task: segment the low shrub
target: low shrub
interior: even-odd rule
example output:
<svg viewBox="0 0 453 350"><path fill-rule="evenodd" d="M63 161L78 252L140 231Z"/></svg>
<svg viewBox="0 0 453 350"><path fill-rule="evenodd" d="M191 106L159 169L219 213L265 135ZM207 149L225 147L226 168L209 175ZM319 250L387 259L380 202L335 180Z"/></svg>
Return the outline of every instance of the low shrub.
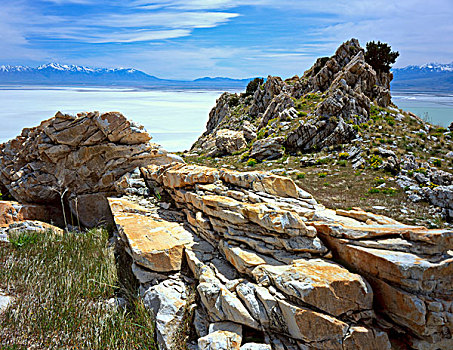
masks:
<svg viewBox="0 0 453 350"><path fill-rule="evenodd" d="M257 160L253 159L255 158L250 158L247 162L247 166L251 166L252 167L256 165L258 163Z"/></svg>
<svg viewBox="0 0 453 350"><path fill-rule="evenodd" d="M347 152L343 152L339 153L339 158L341 159L345 159L349 158L349 153Z"/></svg>

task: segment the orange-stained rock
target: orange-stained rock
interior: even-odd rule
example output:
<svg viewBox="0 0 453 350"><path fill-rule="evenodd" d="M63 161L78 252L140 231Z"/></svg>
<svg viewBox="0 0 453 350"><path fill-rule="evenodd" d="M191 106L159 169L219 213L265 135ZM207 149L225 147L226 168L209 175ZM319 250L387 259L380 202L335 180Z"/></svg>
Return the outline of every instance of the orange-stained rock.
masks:
<svg viewBox="0 0 453 350"><path fill-rule="evenodd" d="M149 211L145 208L121 199L109 198L109 201L117 228L120 234L126 242L129 248L129 252L136 263L158 272L167 272L180 270L185 246L190 246L193 242L193 238L192 233L176 222L171 222L159 217L144 215Z"/></svg>
<svg viewBox="0 0 453 350"><path fill-rule="evenodd" d="M349 326L345 323L331 316L305 308L296 306L283 300L279 300L278 303L284 319L287 325L289 333L293 338L302 340L306 342L319 342L333 340L339 345L335 349L342 349L341 344L348 330Z"/></svg>
<svg viewBox="0 0 453 350"><path fill-rule="evenodd" d="M61 211L57 208L43 205L33 204L22 204L11 201L0 201L0 227L8 227L11 223L29 220L35 220L47 222L52 222L61 225L63 220Z"/></svg>
<svg viewBox="0 0 453 350"><path fill-rule="evenodd" d="M370 329L360 326L353 326L349 331L349 333L344 340L343 345L343 350L366 350L370 349L389 350L391 349L391 345L388 338L387 334L385 332L374 329Z"/></svg>
<svg viewBox="0 0 453 350"><path fill-rule="evenodd" d="M350 311L372 310L373 292L371 288L368 284L360 275L351 273L346 269L336 264L320 259L301 259L296 261L291 265L272 266L264 264L257 267L252 271L257 281L262 280L263 276L267 276L275 287L283 293L300 300L305 303L334 316L339 316Z"/></svg>
<svg viewBox="0 0 453 350"><path fill-rule="evenodd" d="M376 223L381 225L394 224L402 224L397 221L385 216L381 215L374 214L370 212L367 212L359 208L352 210L347 210L337 209L335 214L339 215L353 218L360 221L367 222L372 221L370 222Z"/></svg>
<svg viewBox="0 0 453 350"><path fill-rule="evenodd" d="M405 290L417 292L432 293L440 295L452 295L453 291L453 257L448 255L436 262L432 262L417 255L404 252L370 248L354 245L351 241L325 236L324 240L334 253L334 255L355 269L365 274L377 277L400 286Z"/></svg>
<svg viewBox="0 0 453 350"><path fill-rule="evenodd" d="M224 241L221 241L218 248L222 251L226 258L239 272L244 273L251 274L253 269L259 265L263 265L267 263L264 256L263 257L250 250L231 245Z"/></svg>

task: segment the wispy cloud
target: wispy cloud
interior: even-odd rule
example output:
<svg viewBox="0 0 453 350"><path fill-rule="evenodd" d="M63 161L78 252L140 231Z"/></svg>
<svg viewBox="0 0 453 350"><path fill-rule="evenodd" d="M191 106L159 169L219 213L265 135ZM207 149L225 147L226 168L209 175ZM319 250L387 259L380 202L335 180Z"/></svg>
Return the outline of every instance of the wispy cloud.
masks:
<svg viewBox="0 0 453 350"><path fill-rule="evenodd" d="M379 40L388 42L401 53L396 65L420 64L430 61L449 62L453 60L453 0L400 0L396 3L385 0L171 0L2 0L0 15L0 63L42 62L49 59L79 64L135 67L159 76L177 78L194 78L198 76L217 75L240 77L273 74L288 76L301 73L320 56L331 55L341 42L356 36L363 44L370 40Z"/></svg>

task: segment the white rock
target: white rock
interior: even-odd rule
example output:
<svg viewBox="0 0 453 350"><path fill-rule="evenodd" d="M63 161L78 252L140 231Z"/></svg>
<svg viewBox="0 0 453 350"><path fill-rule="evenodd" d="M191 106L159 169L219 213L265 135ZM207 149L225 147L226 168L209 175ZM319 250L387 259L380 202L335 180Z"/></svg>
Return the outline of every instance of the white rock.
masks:
<svg viewBox="0 0 453 350"><path fill-rule="evenodd" d="M155 321L158 344L160 350L169 350L173 349L173 342L174 336L180 328L183 320L185 305L186 307L186 300L185 286L183 282L179 280L171 280L169 279L155 286L150 287L144 294L143 298L145 307L153 314Z"/></svg>

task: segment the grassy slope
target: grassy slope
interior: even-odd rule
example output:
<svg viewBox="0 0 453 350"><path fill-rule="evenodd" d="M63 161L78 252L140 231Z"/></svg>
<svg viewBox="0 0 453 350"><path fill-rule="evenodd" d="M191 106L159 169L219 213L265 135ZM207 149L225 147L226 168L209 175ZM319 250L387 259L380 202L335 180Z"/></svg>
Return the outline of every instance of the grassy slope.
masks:
<svg viewBox="0 0 453 350"><path fill-rule="evenodd" d="M153 336L153 324L149 314L141 302L129 294L131 307L126 310L107 306L105 301L126 289L118 287L118 279L113 248L108 245L108 232L101 230L93 230L83 234L68 233L61 236L50 233L35 234L29 233L16 235L9 239L13 244L0 243L0 288L15 297L15 303L0 315L0 349L47 349L51 348L66 349L156 349Z"/></svg>

